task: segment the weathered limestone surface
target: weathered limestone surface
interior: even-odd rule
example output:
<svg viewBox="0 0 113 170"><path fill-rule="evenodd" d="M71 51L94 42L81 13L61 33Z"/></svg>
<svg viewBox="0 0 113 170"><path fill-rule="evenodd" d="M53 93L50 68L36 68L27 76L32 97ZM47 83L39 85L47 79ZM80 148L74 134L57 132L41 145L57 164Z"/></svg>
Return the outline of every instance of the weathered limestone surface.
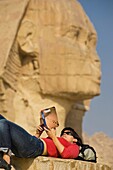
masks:
<svg viewBox="0 0 113 170"><path fill-rule="evenodd" d="M62 159L56 158L44 157L40 156L35 159L23 159L15 158L14 156L12 163L13 161L13 165L15 169L16 170L111 170L109 166L97 163L92 163L80 161L69 159Z"/></svg>
<svg viewBox="0 0 113 170"><path fill-rule="evenodd" d="M85 111L89 109L92 98L100 94L100 84L101 74L100 61L96 51L97 37L95 29L78 1L74 0L5 0L0 2L0 76L0 112L9 119L21 125L29 131L29 132L34 134L36 127L39 123L39 111L43 108L54 106L57 108L58 116L60 124L59 129L63 128L65 126L71 126L76 129L79 134L82 135L82 122Z"/></svg>

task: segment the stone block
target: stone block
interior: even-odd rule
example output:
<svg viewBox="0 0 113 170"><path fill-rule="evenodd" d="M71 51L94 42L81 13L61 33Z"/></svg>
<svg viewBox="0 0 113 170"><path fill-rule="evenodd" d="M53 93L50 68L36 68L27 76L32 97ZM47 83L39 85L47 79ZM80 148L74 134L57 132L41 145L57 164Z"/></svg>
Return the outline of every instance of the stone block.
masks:
<svg viewBox="0 0 113 170"><path fill-rule="evenodd" d="M65 159L55 158L40 156L34 159L29 158L27 159L22 158L18 158L14 156L12 159L12 164L14 169L17 170L111 170L111 168L109 166L97 163L93 163L82 161L75 160L71 159Z"/></svg>

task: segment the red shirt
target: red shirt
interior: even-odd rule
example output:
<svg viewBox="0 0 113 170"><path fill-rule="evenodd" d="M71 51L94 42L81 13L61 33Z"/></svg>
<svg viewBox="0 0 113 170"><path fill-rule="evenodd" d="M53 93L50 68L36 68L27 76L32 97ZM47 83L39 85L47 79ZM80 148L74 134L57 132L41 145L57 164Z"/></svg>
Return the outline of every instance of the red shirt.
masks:
<svg viewBox="0 0 113 170"><path fill-rule="evenodd" d="M45 141L47 148L48 156L53 157L69 158L74 158L78 157L79 153L79 146L75 143L72 144L63 138L61 137L57 137L60 142L64 147L64 149L62 153L60 154L54 143L51 138L47 137L49 138L41 138Z"/></svg>

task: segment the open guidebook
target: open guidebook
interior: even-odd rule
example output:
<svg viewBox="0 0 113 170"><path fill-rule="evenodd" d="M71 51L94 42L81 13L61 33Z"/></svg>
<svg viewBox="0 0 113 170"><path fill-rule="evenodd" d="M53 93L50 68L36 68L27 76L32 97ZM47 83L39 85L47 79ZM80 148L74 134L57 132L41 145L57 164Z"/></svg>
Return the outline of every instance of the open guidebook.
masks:
<svg viewBox="0 0 113 170"><path fill-rule="evenodd" d="M43 110L41 110L40 115L41 113L40 117L41 125L46 127L47 128L55 128L59 126L57 114L56 109L55 107L49 107L51 108L47 108Z"/></svg>

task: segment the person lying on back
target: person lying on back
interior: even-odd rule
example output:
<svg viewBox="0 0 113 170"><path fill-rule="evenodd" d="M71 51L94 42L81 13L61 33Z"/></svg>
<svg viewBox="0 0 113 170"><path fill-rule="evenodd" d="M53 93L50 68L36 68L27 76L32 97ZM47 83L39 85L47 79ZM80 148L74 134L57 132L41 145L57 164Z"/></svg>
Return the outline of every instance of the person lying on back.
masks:
<svg viewBox="0 0 113 170"><path fill-rule="evenodd" d="M18 125L8 120L1 115L0 118L0 168L5 168L3 169L9 170L11 169L10 160L12 153L17 157L24 158L35 158L35 157L44 155L47 156L65 158L69 158L69 159L78 157L79 153L79 145L81 141L81 140L78 135L73 129L69 127L65 128L61 131L61 135L60 137L56 137L56 129L58 125L58 121L55 121L55 116L52 117L50 121L53 122L54 126L52 128L52 123L50 123L50 126L46 127L41 123L37 128L35 136L30 134L24 129ZM41 138L41 133L45 130L48 136L47 138ZM54 110L54 109L49 108L50 112Z"/></svg>

